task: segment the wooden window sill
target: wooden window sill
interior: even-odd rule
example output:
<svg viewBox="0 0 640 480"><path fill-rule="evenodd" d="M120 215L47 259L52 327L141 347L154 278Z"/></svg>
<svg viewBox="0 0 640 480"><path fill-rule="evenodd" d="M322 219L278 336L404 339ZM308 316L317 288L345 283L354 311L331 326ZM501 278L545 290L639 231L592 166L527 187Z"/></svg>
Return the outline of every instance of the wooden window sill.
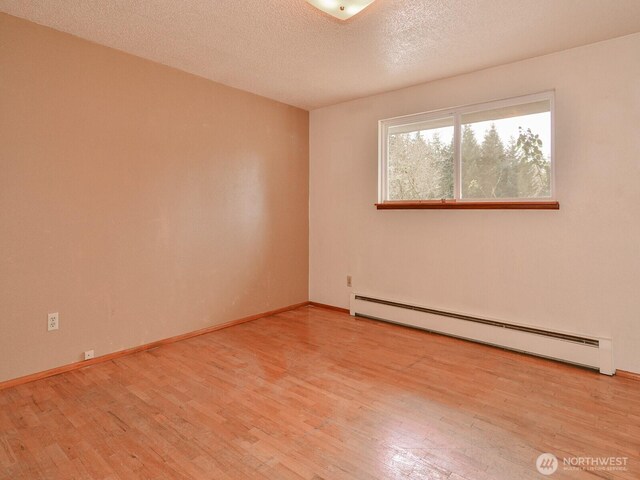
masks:
<svg viewBox="0 0 640 480"><path fill-rule="evenodd" d="M397 209L491 209L511 209L559 210L559 203L556 201L524 201L520 202L516 201L494 202L478 202L466 201L462 202L452 201L391 201L387 202L374 204L378 210Z"/></svg>

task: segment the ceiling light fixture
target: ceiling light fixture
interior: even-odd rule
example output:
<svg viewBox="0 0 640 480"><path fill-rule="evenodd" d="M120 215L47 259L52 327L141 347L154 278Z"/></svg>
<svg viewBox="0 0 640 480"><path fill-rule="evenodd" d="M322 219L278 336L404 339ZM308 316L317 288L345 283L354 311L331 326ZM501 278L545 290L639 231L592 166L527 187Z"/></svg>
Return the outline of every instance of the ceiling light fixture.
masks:
<svg viewBox="0 0 640 480"><path fill-rule="evenodd" d="M371 4L375 0L307 0L308 3L325 12L343 21L348 19L355 15Z"/></svg>

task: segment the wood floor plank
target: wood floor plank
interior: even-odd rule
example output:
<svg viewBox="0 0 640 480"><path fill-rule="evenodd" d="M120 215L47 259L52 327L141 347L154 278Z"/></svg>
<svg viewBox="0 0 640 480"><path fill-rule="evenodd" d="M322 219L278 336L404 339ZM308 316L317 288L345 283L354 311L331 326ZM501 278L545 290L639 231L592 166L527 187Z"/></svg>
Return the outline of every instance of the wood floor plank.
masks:
<svg viewBox="0 0 640 480"><path fill-rule="evenodd" d="M345 313L309 306L0 391L0 479L275 479L292 480L381 479L480 480L541 478L533 463L543 451L562 457L627 457L627 469L618 471L563 470L562 464L552 478L640 479L640 382L624 378L612 378L567 365L385 323L353 318Z"/></svg>

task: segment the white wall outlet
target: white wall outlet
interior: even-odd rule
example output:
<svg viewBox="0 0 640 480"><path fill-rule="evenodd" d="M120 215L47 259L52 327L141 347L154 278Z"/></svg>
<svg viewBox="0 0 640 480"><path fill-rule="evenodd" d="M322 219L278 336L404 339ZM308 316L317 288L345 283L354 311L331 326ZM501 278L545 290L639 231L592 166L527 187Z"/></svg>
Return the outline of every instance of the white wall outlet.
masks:
<svg viewBox="0 0 640 480"><path fill-rule="evenodd" d="M347 287L352 287L352 277L351 275L347 275Z"/></svg>
<svg viewBox="0 0 640 480"><path fill-rule="evenodd" d="M49 313L48 316L47 323L47 327L48 331L57 330L58 330L59 326L59 313L55 312L57 313Z"/></svg>
<svg viewBox="0 0 640 480"><path fill-rule="evenodd" d="M94 354L94 350L84 351L84 360L88 360L93 359L95 355Z"/></svg>

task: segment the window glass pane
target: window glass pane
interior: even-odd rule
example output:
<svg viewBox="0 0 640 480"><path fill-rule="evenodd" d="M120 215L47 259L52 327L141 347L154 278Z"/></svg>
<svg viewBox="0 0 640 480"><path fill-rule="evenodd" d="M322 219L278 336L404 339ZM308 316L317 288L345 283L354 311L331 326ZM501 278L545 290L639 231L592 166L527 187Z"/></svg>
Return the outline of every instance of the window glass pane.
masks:
<svg viewBox="0 0 640 480"><path fill-rule="evenodd" d="M453 144L454 132L454 121L452 116L434 120L424 121L410 124L389 127L387 140L388 156L387 168L388 200L425 200L432 199L453 198L454 192L454 180L453 169L454 148Z"/></svg>
<svg viewBox="0 0 640 480"><path fill-rule="evenodd" d="M542 101L465 114L461 116L461 198L478 199L505 198L542 198L551 196L551 124L550 101Z"/></svg>

